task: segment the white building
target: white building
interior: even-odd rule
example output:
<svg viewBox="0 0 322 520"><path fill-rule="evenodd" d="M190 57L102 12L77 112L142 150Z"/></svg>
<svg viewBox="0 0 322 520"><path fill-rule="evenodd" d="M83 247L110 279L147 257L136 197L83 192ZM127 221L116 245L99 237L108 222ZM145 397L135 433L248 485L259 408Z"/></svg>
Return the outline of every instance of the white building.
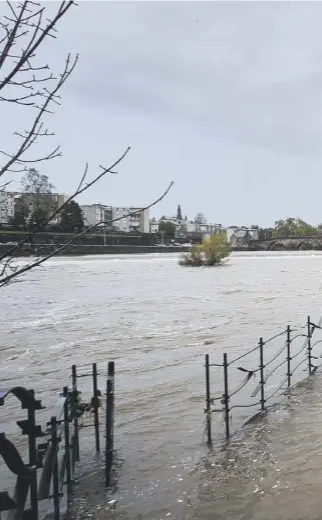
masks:
<svg viewBox="0 0 322 520"><path fill-rule="evenodd" d="M143 233L150 233L149 210L141 210L141 208L133 207L112 207L112 211L113 227L119 231L124 232L133 232L135 231Z"/></svg>
<svg viewBox="0 0 322 520"><path fill-rule="evenodd" d="M149 233L150 229L149 224L149 215L148 210L142 210L136 207L118 207L106 206L99 204L95 204L91 205L80 205L81 211L82 209L85 226L92 226L97 225L101 222L107 228L128 233L136 231L143 233Z"/></svg>
<svg viewBox="0 0 322 520"><path fill-rule="evenodd" d="M220 224L213 224L205 223L207 224L202 224L198 225L198 231L199 231L204 235L212 236L213 235L221 231L223 231L223 226Z"/></svg>
<svg viewBox="0 0 322 520"><path fill-rule="evenodd" d="M226 237L228 242L232 244L236 244L234 243L239 240L244 240L248 239L253 240L259 240L259 229L255 228L246 228L244 227L240 228L235 226L231 226L226 229Z"/></svg>
<svg viewBox="0 0 322 520"><path fill-rule="evenodd" d="M51 211L50 214L52 214L59 209L62 205L66 203L69 198L69 195L56 193L49 193L48 196L51 207ZM50 222L51 224L55 224L56 225L60 223L61 218L61 214L58 213Z"/></svg>
<svg viewBox="0 0 322 520"><path fill-rule="evenodd" d="M29 217L36 207L41 207L48 213L48 217L57 211L62 205L66 203L69 198L69 196L65 194L53 193L30 193L12 192L8 194L11 196L10 209L13 201L13 214L9 216L14 216L15 208L16 206L15 201L22 199L24 203L28 206L29 210ZM59 213L52 219L51 218L50 224L59 224L61 216ZM0 207L1 208L1 202ZM1 209L0 210L1 215ZM10 211L11 214L11 208Z"/></svg>
<svg viewBox="0 0 322 520"><path fill-rule="evenodd" d="M14 217L14 194L10 192L2 191L0 191L0 224L7 224L11 221L9 220Z"/></svg>
<svg viewBox="0 0 322 520"><path fill-rule="evenodd" d="M85 227L89 227L92 226L97 225L104 220L104 207L99 204L94 204L90 205L80 205L80 209L82 210L84 222Z"/></svg>

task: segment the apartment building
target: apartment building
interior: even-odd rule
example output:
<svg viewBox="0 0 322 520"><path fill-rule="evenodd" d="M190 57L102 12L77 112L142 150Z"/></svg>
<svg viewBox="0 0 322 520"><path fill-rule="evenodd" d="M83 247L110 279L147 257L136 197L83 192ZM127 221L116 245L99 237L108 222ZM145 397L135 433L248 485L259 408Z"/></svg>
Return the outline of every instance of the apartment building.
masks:
<svg viewBox="0 0 322 520"><path fill-rule="evenodd" d="M38 206L45 210L48 215L48 217L55 212L68 200L69 196L65 194L53 193L31 193L11 192L10 194L12 198L13 204L13 212L12 216L14 216L15 206L15 202L18 199L23 199L23 202L29 206L30 215ZM58 214L49 222L56 225L60 223L60 214Z"/></svg>
<svg viewBox="0 0 322 520"><path fill-rule="evenodd" d="M141 208L135 207L112 207L112 219L114 220L113 225L114 228L121 232L134 232L149 233L150 229L149 218L149 210L141 210Z"/></svg>
<svg viewBox="0 0 322 520"><path fill-rule="evenodd" d="M14 202L15 198L13 193L4 191L0 191L0 224L7 224L11 221L9 220L14 217L14 210L15 206Z"/></svg>
<svg viewBox="0 0 322 520"><path fill-rule="evenodd" d="M149 217L148 210L142 210L136 207L118 207L106 206L99 204L94 204L92 205L81 205L80 207L83 213L84 220L86 226L90 226L97 225L101 222L108 229L113 229L122 232L128 233L137 231L143 233L149 233Z"/></svg>
<svg viewBox="0 0 322 520"><path fill-rule="evenodd" d="M83 215L85 227L88 227L96 225L103 221L104 212L103 207L99 204L94 204L90 205L80 205Z"/></svg>
<svg viewBox="0 0 322 520"><path fill-rule="evenodd" d="M49 194L45 194L43 195L48 196L52 214L56 211L65 203L66 203L69 198L69 195L56 193L51 193ZM51 220L51 224L59 224L60 220L60 216L59 213L56 217Z"/></svg>

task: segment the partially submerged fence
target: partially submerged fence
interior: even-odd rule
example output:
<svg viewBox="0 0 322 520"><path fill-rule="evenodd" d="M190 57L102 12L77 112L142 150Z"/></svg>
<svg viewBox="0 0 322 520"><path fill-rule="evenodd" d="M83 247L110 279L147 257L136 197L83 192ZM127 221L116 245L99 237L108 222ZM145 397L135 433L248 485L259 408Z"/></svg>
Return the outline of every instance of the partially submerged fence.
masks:
<svg viewBox="0 0 322 520"><path fill-rule="evenodd" d="M0 492L0 513L7 511L7 520L36 520L49 517L59 520L62 514L67 512L69 499L74 479L76 462L80 460L81 445L80 440L80 431L86 427L94 428L96 453L100 451L101 428L100 411L103 407L102 400L102 393L98 388L98 370L95 362L90 373L78 373L76 365L72 365L72 388L64 387L44 429L36 423L36 412L45 408L35 397L34 391L18 386L0 391L0 406L4 406L7 397L13 395L20 401L22 409L27 410L27 418L16 422L22 434L28 436L29 460L26 465L17 448L4 433L0 433L0 454L7 467L17 478L12 495L5 491ZM106 376L105 435L105 485L110 486L113 457L114 435L114 383L115 375L114 362L109 362ZM79 378L92 377L93 393L90 402L83 402L78 384ZM85 416L93 417L87 425L83 423ZM39 444L36 439L42 439Z"/></svg>
<svg viewBox="0 0 322 520"><path fill-rule="evenodd" d="M226 439L228 440L231 434L231 424L232 412L237 409L258 408L252 416L256 416L260 413L264 413L267 408L267 403L279 392L285 387L290 388L292 384L292 376L305 362L309 375L314 374L318 367L317 360L322 357L321 353L319 357L312 353L317 344L322 343L322 339L312 343L313 333L322 326L322 317L316 325L308 316L306 325L301 328L307 331L299 334L298 329L292 329L289 324L285 330L266 340L261 337L256 347L245 352L230 361L227 353L223 353L223 363L212 363L209 354L205 355L206 405L205 409L207 438L208 444L212 444L212 415L218 413L223 414ZM218 367L222 372L222 393L212 397L211 389L211 367ZM241 373L245 373L245 376L236 387L231 388L230 369L233 365ZM269 394L267 393L268 381L285 365L285 370L281 377ZM266 345L279 338L284 339L283 343L273 355L269 352ZM245 362L248 356L258 356L258 366L254 365L254 359L250 361L252 368L234 365L239 361ZM250 383L256 375L260 376L258 383L246 397L246 390L250 387ZM305 340L296 351L293 347L296 339L305 336ZM232 404L232 398L236 396L243 392L243 401Z"/></svg>

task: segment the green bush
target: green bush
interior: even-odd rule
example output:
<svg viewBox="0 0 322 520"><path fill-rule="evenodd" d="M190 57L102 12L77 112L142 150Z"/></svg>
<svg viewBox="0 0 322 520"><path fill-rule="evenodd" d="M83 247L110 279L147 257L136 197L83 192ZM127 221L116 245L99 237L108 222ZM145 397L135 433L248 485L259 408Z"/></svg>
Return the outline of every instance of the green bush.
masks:
<svg viewBox="0 0 322 520"><path fill-rule="evenodd" d="M220 265L226 257L227 258L231 253L231 249L229 244L223 234L217 234L204 239L201 245L194 245L190 252L184 254L179 261L179 265L184 266L193 266L197 267L202 266L211 266Z"/></svg>

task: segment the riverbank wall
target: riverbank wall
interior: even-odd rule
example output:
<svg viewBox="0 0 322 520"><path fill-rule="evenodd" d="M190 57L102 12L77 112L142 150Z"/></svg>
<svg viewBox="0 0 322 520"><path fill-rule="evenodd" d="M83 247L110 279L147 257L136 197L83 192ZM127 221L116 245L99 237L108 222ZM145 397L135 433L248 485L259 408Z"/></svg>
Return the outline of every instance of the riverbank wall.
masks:
<svg viewBox="0 0 322 520"><path fill-rule="evenodd" d="M169 246L160 247L156 246L144 246L122 245L77 245L70 245L65 249L55 255L56 256L62 255L66 256L107 255L133 254L172 253L183 253L188 251L188 248ZM61 248L60 244L48 245L38 244L24 245L14 255L23 257L30 256L46 256L56 249ZM4 244L0 244L0 256L10 251L15 245Z"/></svg>

